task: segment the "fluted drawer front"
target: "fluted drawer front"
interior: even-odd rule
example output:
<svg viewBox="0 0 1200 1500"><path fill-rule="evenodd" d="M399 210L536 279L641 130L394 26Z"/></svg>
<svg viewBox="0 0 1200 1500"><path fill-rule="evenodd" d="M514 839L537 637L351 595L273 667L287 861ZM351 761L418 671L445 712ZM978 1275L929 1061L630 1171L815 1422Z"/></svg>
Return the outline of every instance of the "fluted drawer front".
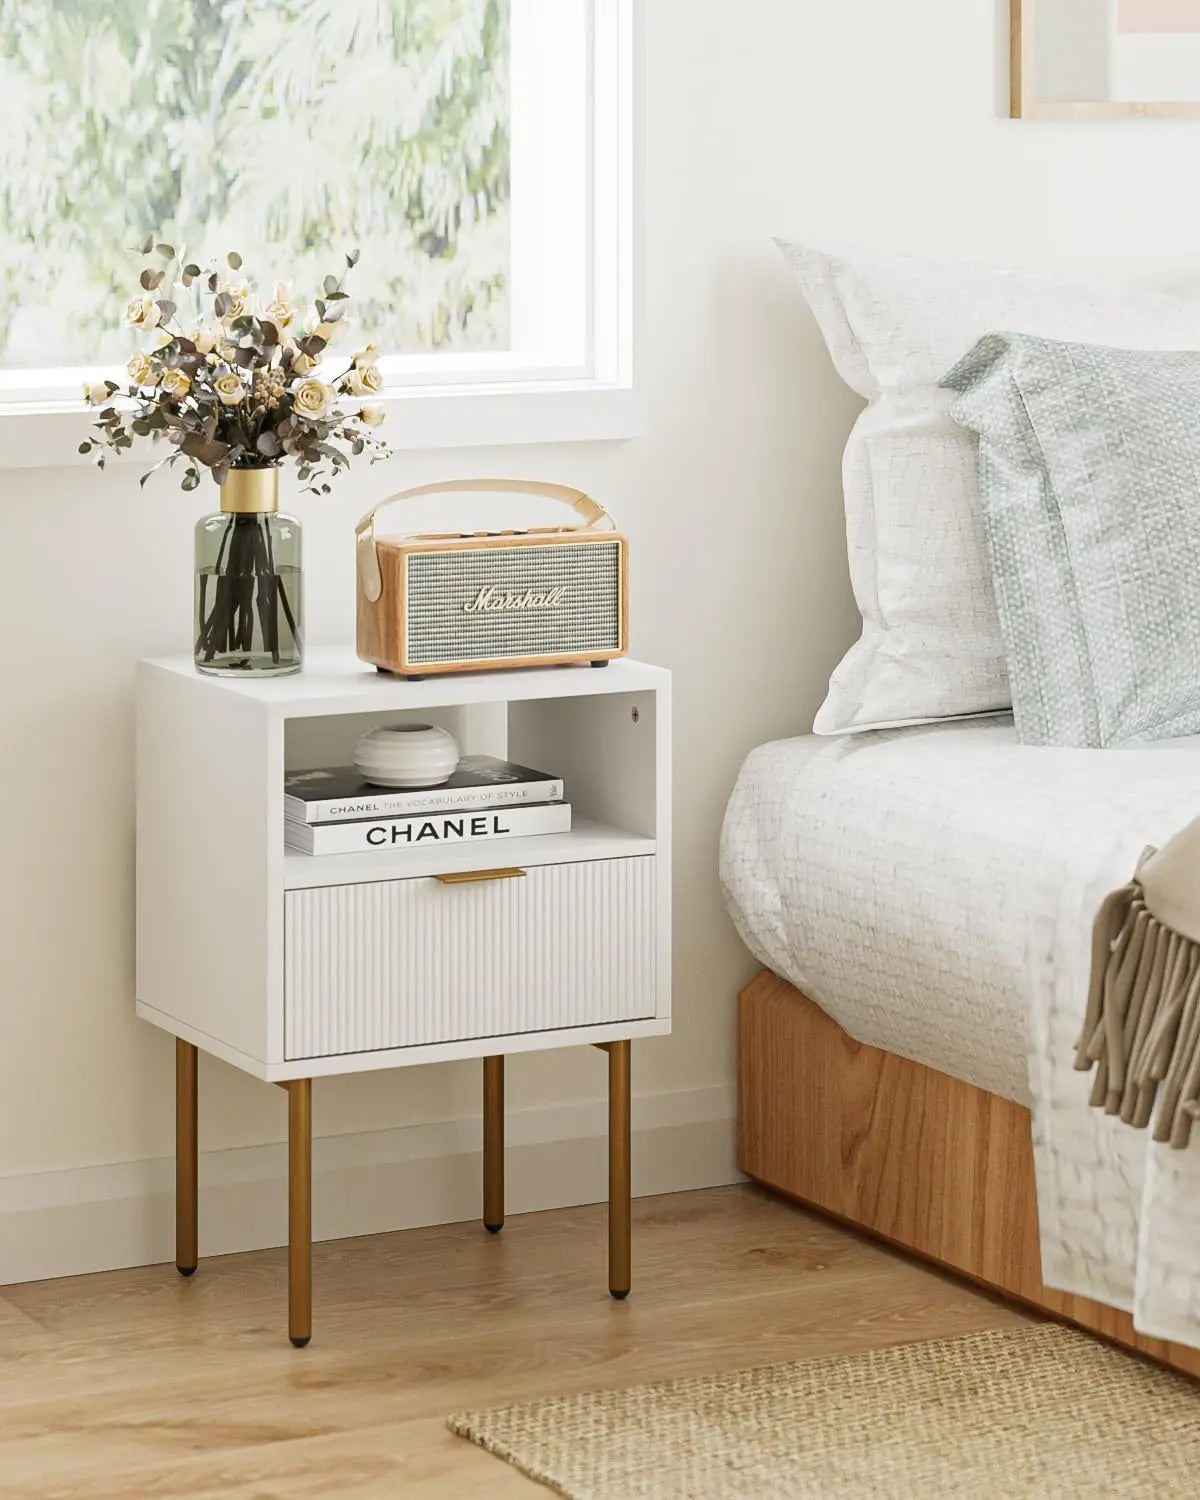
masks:
<svg viewBox="0 0 1200 1500"><path fill-rule="evenodd" d="M522 878L449 885L427 878L294 890L286 895L285 1054L291 1060L653 1017L655 1013L655 859L651 856L533 867Z"/></svg>

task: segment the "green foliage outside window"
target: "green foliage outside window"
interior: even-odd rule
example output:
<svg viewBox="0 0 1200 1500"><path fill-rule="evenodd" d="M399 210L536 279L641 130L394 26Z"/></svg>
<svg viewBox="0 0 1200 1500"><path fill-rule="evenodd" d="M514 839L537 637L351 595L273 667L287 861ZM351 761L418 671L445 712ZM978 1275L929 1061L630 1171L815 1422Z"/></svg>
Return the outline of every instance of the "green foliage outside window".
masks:
<svg viewBox="0 0 1200 1500"><path fill-rule="evenodd" d="M507 347L509 264L509 0L2 0L0 18L0 366L43 367L125 360L131 339L121 324L131 252L149 231L201 261L235 244L261 285L284 277L306 287L349 247L362 246L354 312L361 331L388 352Z"/></svg>

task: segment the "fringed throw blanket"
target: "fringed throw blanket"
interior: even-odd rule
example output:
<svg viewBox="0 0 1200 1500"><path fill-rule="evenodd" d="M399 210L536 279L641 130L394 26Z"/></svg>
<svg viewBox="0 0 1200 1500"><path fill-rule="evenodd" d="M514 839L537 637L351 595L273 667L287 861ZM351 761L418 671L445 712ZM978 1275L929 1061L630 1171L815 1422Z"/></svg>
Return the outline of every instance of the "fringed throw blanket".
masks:
<svg viewBox="0 0 1200 1500"><path fill-rule="evenodd" d="M1154 1121L1153 1140L1180 1150L1188 1146L1200 1109L1200 820L1196 820L1160 850L1146 849L1132 882L1107 896L1094 923L1089 999L1074 1066L1082 1072L1097 1067L1090 1103L1140 1130Z"/></svg>

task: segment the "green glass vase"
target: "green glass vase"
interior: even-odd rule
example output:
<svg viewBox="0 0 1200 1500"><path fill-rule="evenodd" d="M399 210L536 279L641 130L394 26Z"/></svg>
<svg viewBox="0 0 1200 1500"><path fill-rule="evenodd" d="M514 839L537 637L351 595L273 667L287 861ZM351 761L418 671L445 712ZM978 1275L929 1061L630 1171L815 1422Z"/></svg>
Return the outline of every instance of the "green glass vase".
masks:
<svg viewBox="0 0 1200 1500"><path fill-rule="evenodd" d="M216 675L284 675L301 670L303 656L303 592L301 523L278 512L278 470L274 467L232 469L221 487L221 511L202 518L195 529L195 664L198 671Z"/></svg>

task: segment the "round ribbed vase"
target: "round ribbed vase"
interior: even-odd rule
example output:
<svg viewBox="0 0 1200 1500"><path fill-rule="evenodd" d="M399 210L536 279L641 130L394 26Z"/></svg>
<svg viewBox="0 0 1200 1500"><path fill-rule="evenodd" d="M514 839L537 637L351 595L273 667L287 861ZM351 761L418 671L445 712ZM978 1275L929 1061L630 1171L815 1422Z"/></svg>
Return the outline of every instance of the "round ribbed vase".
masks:
<svg viewBox="0 0 1200 1500"><path fill-rule="evenodd" d="M399 788L419 788L441 785L452 775L459 762L459 749L454 737L444 730L427 724L406 724L373 729L360 737L355 750L355 765L366 781L376 785Z"/></svg>
<svg viewBox="0 0 1200 1500"><path fill-rule="evenodd" d="M278 468L271 467L232 469L221 487L221 510L198 521L195 533L195 665L200 672L220 675L284 675L299 671L302 664L303 590L300 522L278 512Z"/></svg>

